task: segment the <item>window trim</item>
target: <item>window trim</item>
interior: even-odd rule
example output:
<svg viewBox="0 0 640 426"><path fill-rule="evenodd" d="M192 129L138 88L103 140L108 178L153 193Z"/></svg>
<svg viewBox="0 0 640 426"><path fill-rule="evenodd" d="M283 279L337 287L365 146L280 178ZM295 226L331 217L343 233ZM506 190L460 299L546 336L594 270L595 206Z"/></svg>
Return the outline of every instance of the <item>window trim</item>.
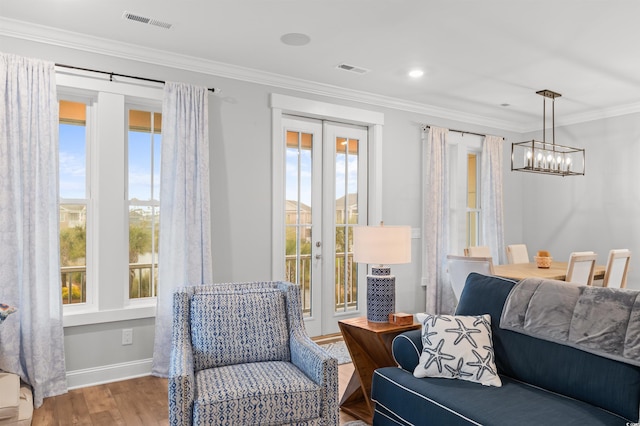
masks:
<svg viewBox="0 0 640 426"><path fill-rule="evenodd" d="M367 127L368 131L369 156L368 173L368 223L379 223L381 219L382 207L382 133L384 122L384 114L379 112L279 94L272 92L270 99L272 130L271 140L272 144L272 228L271 279L277 280L285 278L284 263L281 253L285 253L284 205L285 191L285 157L282 128L282 119L284 114L296 115L305 117L339 122Z"/></svg>
<svg viewBox="0 0 640 426"><path fill-rule="evenodd" d="M100 242L100 235L94 235L97 230L87 231L87 244L92 246L91 260L87 252L87 269L90 263L96 266L91 273L92 299L90 304L87 293L87 303L79 305L64 305L63 310L63 326L67 327L154 317L156 312L156 298L146 298L130 302L128 295L128 280L120 287L107 284L100 285L99 279L100 267L97 263L95 250ZM87 121L92 123L87 135L94 142L99 135L100 127L98 112L101 93L113 95L121 95L124 99L122 107L126 112L128 106L132 105L155 108L160 112L163 98L163 87L154 87L119 81L111 81L93 76L74 75L58 72L56 76L58 99L84 99L90 98L94 101L87 115ZM87 168L88 190L89 204L88 209L99 215L94 209L95 199L99 194L96 179L88 174L99 167L98 155L94 151L90 140L86 149L90 163ZM125 138L126 128L122 128L122 137ZM123 199L123 206L128 205L128 199ZM126 126L128 117L122 117ZM123 208L123 218L128 222ZM92 234L91 245L88 234ZM122 161L128 161L125 154ZM126 171L126 164L122 165ZM125 187L122 194L126 194Z"/></svg>

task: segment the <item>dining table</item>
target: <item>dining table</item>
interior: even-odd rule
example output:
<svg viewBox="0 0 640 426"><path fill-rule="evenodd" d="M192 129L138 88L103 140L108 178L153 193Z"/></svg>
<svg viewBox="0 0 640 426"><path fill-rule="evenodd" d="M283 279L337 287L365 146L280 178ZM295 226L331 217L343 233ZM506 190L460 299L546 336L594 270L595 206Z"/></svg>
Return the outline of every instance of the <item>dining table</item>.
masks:
<svg viewBox="0 0 640 426"><path fill-rule="evenodd" d="M568 262L556 261L552 261L549 268L539 268L535 262L498 265L494 265L494 275L505 278L520 280L532 277L565 281L566 277ZM596 264L594 268L594 279L603 279L605 274L606 265L598 265Z"/></svg>

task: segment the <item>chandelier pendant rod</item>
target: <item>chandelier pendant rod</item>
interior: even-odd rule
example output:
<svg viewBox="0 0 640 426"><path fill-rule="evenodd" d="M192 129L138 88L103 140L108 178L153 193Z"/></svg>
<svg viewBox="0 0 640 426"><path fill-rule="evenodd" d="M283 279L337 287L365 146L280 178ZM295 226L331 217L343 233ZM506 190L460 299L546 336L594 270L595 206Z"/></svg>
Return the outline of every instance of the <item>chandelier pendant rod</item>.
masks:
<svg viewBox="0 0 640 426"><path fill-rule="evenodd" d="M552 140L554 156L555 156L555 97L553 97L552 100Z"/></svg>
<svg viewBox="0 0 640 426"><path fill-rule="evenodd" d="M546 99L543 95L543 150L546 150Z"/></svg>

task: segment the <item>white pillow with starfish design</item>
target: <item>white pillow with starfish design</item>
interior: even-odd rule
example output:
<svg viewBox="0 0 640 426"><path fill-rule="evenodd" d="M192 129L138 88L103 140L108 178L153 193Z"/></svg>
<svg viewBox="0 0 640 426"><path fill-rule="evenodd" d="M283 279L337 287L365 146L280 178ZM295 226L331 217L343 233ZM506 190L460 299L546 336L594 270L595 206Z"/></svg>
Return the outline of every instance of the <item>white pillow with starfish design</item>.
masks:
<svg viewBox="0 0 640 426"><path fill-rule="evenodd" d="M423 350L421 354L419 363L414 371L414 376L419 378L426 377L435 377L465 380L498 387L502 385L496 369L491 330L491 315L464 316L417 314L417 319L422 325L422 336Z"/></svg>

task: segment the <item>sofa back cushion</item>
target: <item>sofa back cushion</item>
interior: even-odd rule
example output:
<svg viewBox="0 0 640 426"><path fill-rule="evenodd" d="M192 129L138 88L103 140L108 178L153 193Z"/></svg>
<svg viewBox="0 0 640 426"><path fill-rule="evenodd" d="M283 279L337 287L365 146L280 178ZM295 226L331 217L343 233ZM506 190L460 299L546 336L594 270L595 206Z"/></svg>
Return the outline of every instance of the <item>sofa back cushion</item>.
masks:
<svg viewBox="0 0 640 426"><path fill-rule="evenodd" d="M504 304L509 293L516 283L510 280L476 274L471 274L468 278L456 311L457 315L476 315L488 313L493 318L492 325L495 359L499 373L536 386L592 404L622 416L633 421L638 421L640 406L640 367L605 358L568 346L505 330L498 326Z"/></svg>
<svg viewBox="0 0 640 426"><path fill-rule="evenodd" d="M194 294L191 299L190 314L191 336L195 371L227 365L265 361L290 361L289 340L289 333L284 293L279 289L259 289L227 290Z"/></svg>

